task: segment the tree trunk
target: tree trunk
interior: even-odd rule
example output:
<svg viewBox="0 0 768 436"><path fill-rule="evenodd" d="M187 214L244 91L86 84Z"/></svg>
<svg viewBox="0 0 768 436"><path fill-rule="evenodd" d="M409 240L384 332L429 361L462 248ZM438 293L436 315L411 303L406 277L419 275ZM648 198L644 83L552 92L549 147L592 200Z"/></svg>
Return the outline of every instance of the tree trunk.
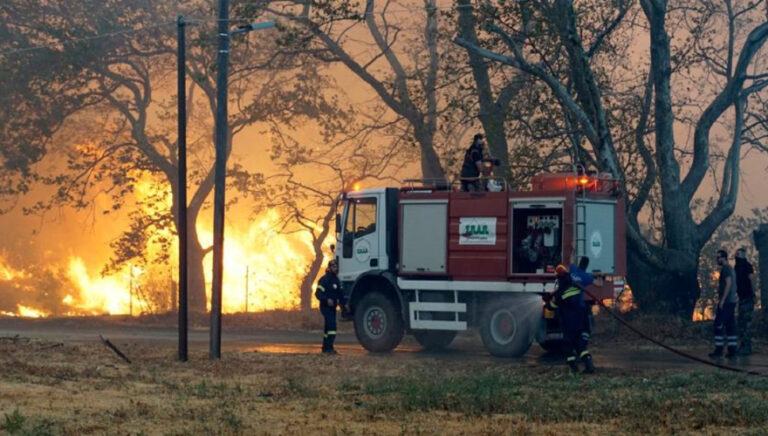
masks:
<svg viewBox="0 0 768 436"><path fill-rule="evenodd" d="M768 313L768 286L768 224L762 224L758 229L754 231L753 236L755 245L759 253L758 267L759 271L759 282L757 287L760 291L761 305L763 312Z"/></svg>
<svg viewBox="0 0 768 436"><path fill-rule="evenodd" d="M207 310L207 301L203 260L206 254L200 242L196 226L197 219L201 208L201 202L198 200L193 200L187 210L187 248L188 290L188 310L192 313L205 313ZM172 189L173 209L172 207L173 221L176 228L178 231L178 185L176 181L173 177L167 176ZM210 183L204 182L198 189L210 191Z"/></svg>
<svg viewBox="0 0 768 436"><path fill-rule="evenodd" d="M431 181L445 181L446 179L445 174L433 145L434 139L433 132L428 131L428 129L417 129L415 136L420 148L421 167L422 173L422 178Z"/></svg>
<svg viewBox="0 0 768 436"><path fill-rule="evenodd" d="M627 247L627 279L632 292L633 299L641 311L674 315L687 320L691 320L700 292L698 277L698 265L694 262L687 268L676 271L663 271L648 264L644 255L631 247ZM691 259L698 259L698 254L691 254Z"/></svg>
<svg viewBox="0 0 768 436"><path fill-rule="evenodd" d="M322 220L322 227L319 234L315 235L314 230L310 230L313 238L312 242L314 257L306 276L302 279L300 290L301 311L310 311L313 297L312 286L322 268L324 259L323 250L323 243L330 232L331 226L336 214L337 208L337 202L333 200Z"/></svg>
<svg viewBox="0 0 768 436"><path fill-rule="evenodd" d="M188 220L188 247L187 251L188 261L188 308L191 313L205 313L207 310L207 304L205 280L203 261L206 253L203 249L199 241L197 231L194 225L196 221L197 213L194 217L190 216Z"/></svg>
<svg viewBox="0 0 768 436"><path fill-rule="evenodd" d="M324 257L322 251L322 247L323 239L316 239L313 243L314 255L315 255L307 273L302 280L300 289L301 307L302 311L307 312L311 310L311 304L313 296L313 284L323 265Z"/></svg>
<svg viewBox="0 0 768 436"><path fill-rule="evenodd" d="M515 89L520 89L523 85L517 86L511 81L503 90L498 102L494 100L493 92L487 64L484 58L473 50L467 49L468 56L474 79L480 109L478 116L482 124L487 137L489 150L493 156L501 161L501 165L496 171L496 176L509 181L511 177L509 162L509 153L504 122L507 106L513 95L517 93ZM458 26L461 37L474 44L479 44L475 28L475 19L470 0L458 0L459 10Z"/></svg>

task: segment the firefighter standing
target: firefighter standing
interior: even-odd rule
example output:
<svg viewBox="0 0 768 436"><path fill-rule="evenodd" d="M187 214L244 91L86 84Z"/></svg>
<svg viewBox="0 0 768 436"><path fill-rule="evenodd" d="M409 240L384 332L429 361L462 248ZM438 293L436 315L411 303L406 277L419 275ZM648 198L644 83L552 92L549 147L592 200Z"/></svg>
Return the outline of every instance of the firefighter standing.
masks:
<svg viewBox="0 0 768 436"><path fill-rule="evenodd" d="M708 356L715 359L723 356L723 349L726 344L728 351L725 357L735 357L738 343L738 336L736 335L735 318L735 309L737 302L737 284L734 270L728 262L728 255L726 251L721 249L717 251L716 259L718 264L721 268L719 276L719 299L716 309L716 314L714 322L714 338L715 348L713 352Z"/></svg>
<svg viewBox="0 0 768 436"><path fill-rule="evenodd" d="M582 289L573 282L568 268L564 265L558 265L555 271L557 275L557 286L553 294L548 298L547 305L549 309L557 309L559 314L565 342L568 350L567 362L573 373L579 372L578 361L581 360L585 366L584 373L593 373L595 369L592 361L592 357L587 348L589 337L586 311L587 307L584 298Z"/></svg>
<svg viewBox="0 0 768 436"><path fill-rule="evenodd" d="M750 332L755 302L754 269L750 262L746 259L746 249L742 247L736 251L734 271L735 272L738 297L738 317L737 321L738 331L740 338L740 345L737 354L744 356L752 354L751 337Z"/></svg>
<svg viewBox="0 0 768 436"><path fill-rule="evenodd" d="M337 305L343 307L345 304L341 283L338 277L338 264L334 259L328 263L325 275L319 280L316 289L315 295L319 302L320 309L324 319L324 334L322 346L322 353L336 354L334 347L334 342L337 334L336 327L336 311Z"/></svg>
<svg viewBox="0 0 768 436"><path fill-rule="evenodd" d="M484 135L479 133L474 135L472 143L465 153L464 161L462 166L460 175L461 181L461 190L465 192L481 192L485 190L484 185L481 179L481 174L483 171L483 155Z"/></svg>

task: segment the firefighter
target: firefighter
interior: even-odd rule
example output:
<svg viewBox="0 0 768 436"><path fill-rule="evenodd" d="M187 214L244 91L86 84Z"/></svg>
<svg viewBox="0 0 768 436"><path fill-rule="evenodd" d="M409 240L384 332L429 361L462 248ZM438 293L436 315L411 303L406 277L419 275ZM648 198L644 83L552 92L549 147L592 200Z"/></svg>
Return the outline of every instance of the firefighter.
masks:
<svg viewBox="0 0 768 436"><path fill-rule="evenodd" d="M465 153L464 161L462 166L460 175L461 181L461 190L465 192L481 192L485 190L484 185L481 180L481 174L483 171L483 146L485 142L484 135L480 133L474 135L472 143Z"/></svg>
<svg viewBox="0 0 768 436"><path fill-rule="evenodd" d="M738 343L738 336L736 335L735 316L735 308L738 301L737 295L738 289L734 270L728 261L728 253L723 249L717 250L716 259L717 263L721 268L719 276L718 291L718 301L714 323L714 338L715 348L713 352L709 354L709 358L719 358L723 356L723 349L726 345L728 350L726 357L730 358L735 357Z"/></svg>
<svg viewBox="0 0 768 436"><path fill-rule="evenodd" d="M345 300L342 290L341 283L338 277L338 264L335 260L331 260L328 264L325 275L319 280L316 289L315 295L319 302L320 310L324 318L324 334L322 346L322 353L337 354L334 348L334 342L337 334L336 327L336 310L337 306L345 307Z"/></svg>
<svg viewBox="0 0 768 436"><path fill-rule="evenodd" d="M563 335L568 350L567 363L573 373L577 373L579 369L578 362L580 359L585 365L584 373L594 373L595 369L592 361L592 357L587 348L589 337L586 311L587 309L582 289L574 283L569 272L569 268L561 264L556 267L557 283L555 291L547 299L547 307L552 310L556 309L559 313Z"/></svg>
<svg viewBox="0 0 768 436"><path fill-rule="evenodd" d="M751 337L750 332L755 302L754 269L752 265L746 258L746 248L742 247L736 251L734 271L738 297L738 309L737 328L740 338L740 345L737 351L737 355L744 356L752 355Z"/></svg>

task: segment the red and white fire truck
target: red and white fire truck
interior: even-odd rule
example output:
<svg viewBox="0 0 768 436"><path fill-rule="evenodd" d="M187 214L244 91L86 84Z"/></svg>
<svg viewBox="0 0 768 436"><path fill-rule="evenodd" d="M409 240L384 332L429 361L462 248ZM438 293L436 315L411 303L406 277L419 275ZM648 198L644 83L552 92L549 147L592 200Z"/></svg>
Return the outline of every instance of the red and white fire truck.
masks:
<svg viewBox="0 0 768 436"><path fill-rule="evenodd" d="M596 298L613 298L615 287L622 286L626 268L624 199L615 180L596 174L563 173L537 175L532 181L530 191L460 192L450 187L440 187L422 183L406 187L353 190L343 195L336 226L337 240L335 255L339 263L339 276L350 305L357 338L366 350L381 352L394 349L409 331L427 349L437 349L447 346L460 331L478 326L485 348L495 356L510 357L523 355L535 339L546 348L562 337L555 319L542 317L541 295L554 289L554 267L560 263L574 263L581 255L590 257L589 271L600 279L588 289Z"/></svg>

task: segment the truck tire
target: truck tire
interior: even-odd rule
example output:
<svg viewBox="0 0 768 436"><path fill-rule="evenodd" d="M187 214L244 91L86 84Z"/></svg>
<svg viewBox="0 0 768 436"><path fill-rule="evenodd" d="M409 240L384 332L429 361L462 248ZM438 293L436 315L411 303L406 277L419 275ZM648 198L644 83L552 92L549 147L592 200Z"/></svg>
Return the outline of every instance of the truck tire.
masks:
<svg viewBox="0 0 768 436"><path fill-rule="evenodd" d="M494 356L501 357L519 357L525 354L532 344L534 323L539 317L524 317L524 309L516 298L495 298L486 303L480 329L481 337L486 349Z"/></svg>
<svg viewBox="0 0 768 436"><path fill-rule="evenodd" d="M454 339L457 333L456 331L438 330L413 330L412 332L414 337L425 350L430 351L438 351L447 347Z"/></svg>
<svg viewBox="0 0 768 436"><path fill-rule="evenodd" d="M404 323L395 303L388 297L378 292L372 292L364 295L355 308L354 324L356 336L360 344L367 350L373 352L388 352L394 349L400 342L404 334Z"/></svg>

